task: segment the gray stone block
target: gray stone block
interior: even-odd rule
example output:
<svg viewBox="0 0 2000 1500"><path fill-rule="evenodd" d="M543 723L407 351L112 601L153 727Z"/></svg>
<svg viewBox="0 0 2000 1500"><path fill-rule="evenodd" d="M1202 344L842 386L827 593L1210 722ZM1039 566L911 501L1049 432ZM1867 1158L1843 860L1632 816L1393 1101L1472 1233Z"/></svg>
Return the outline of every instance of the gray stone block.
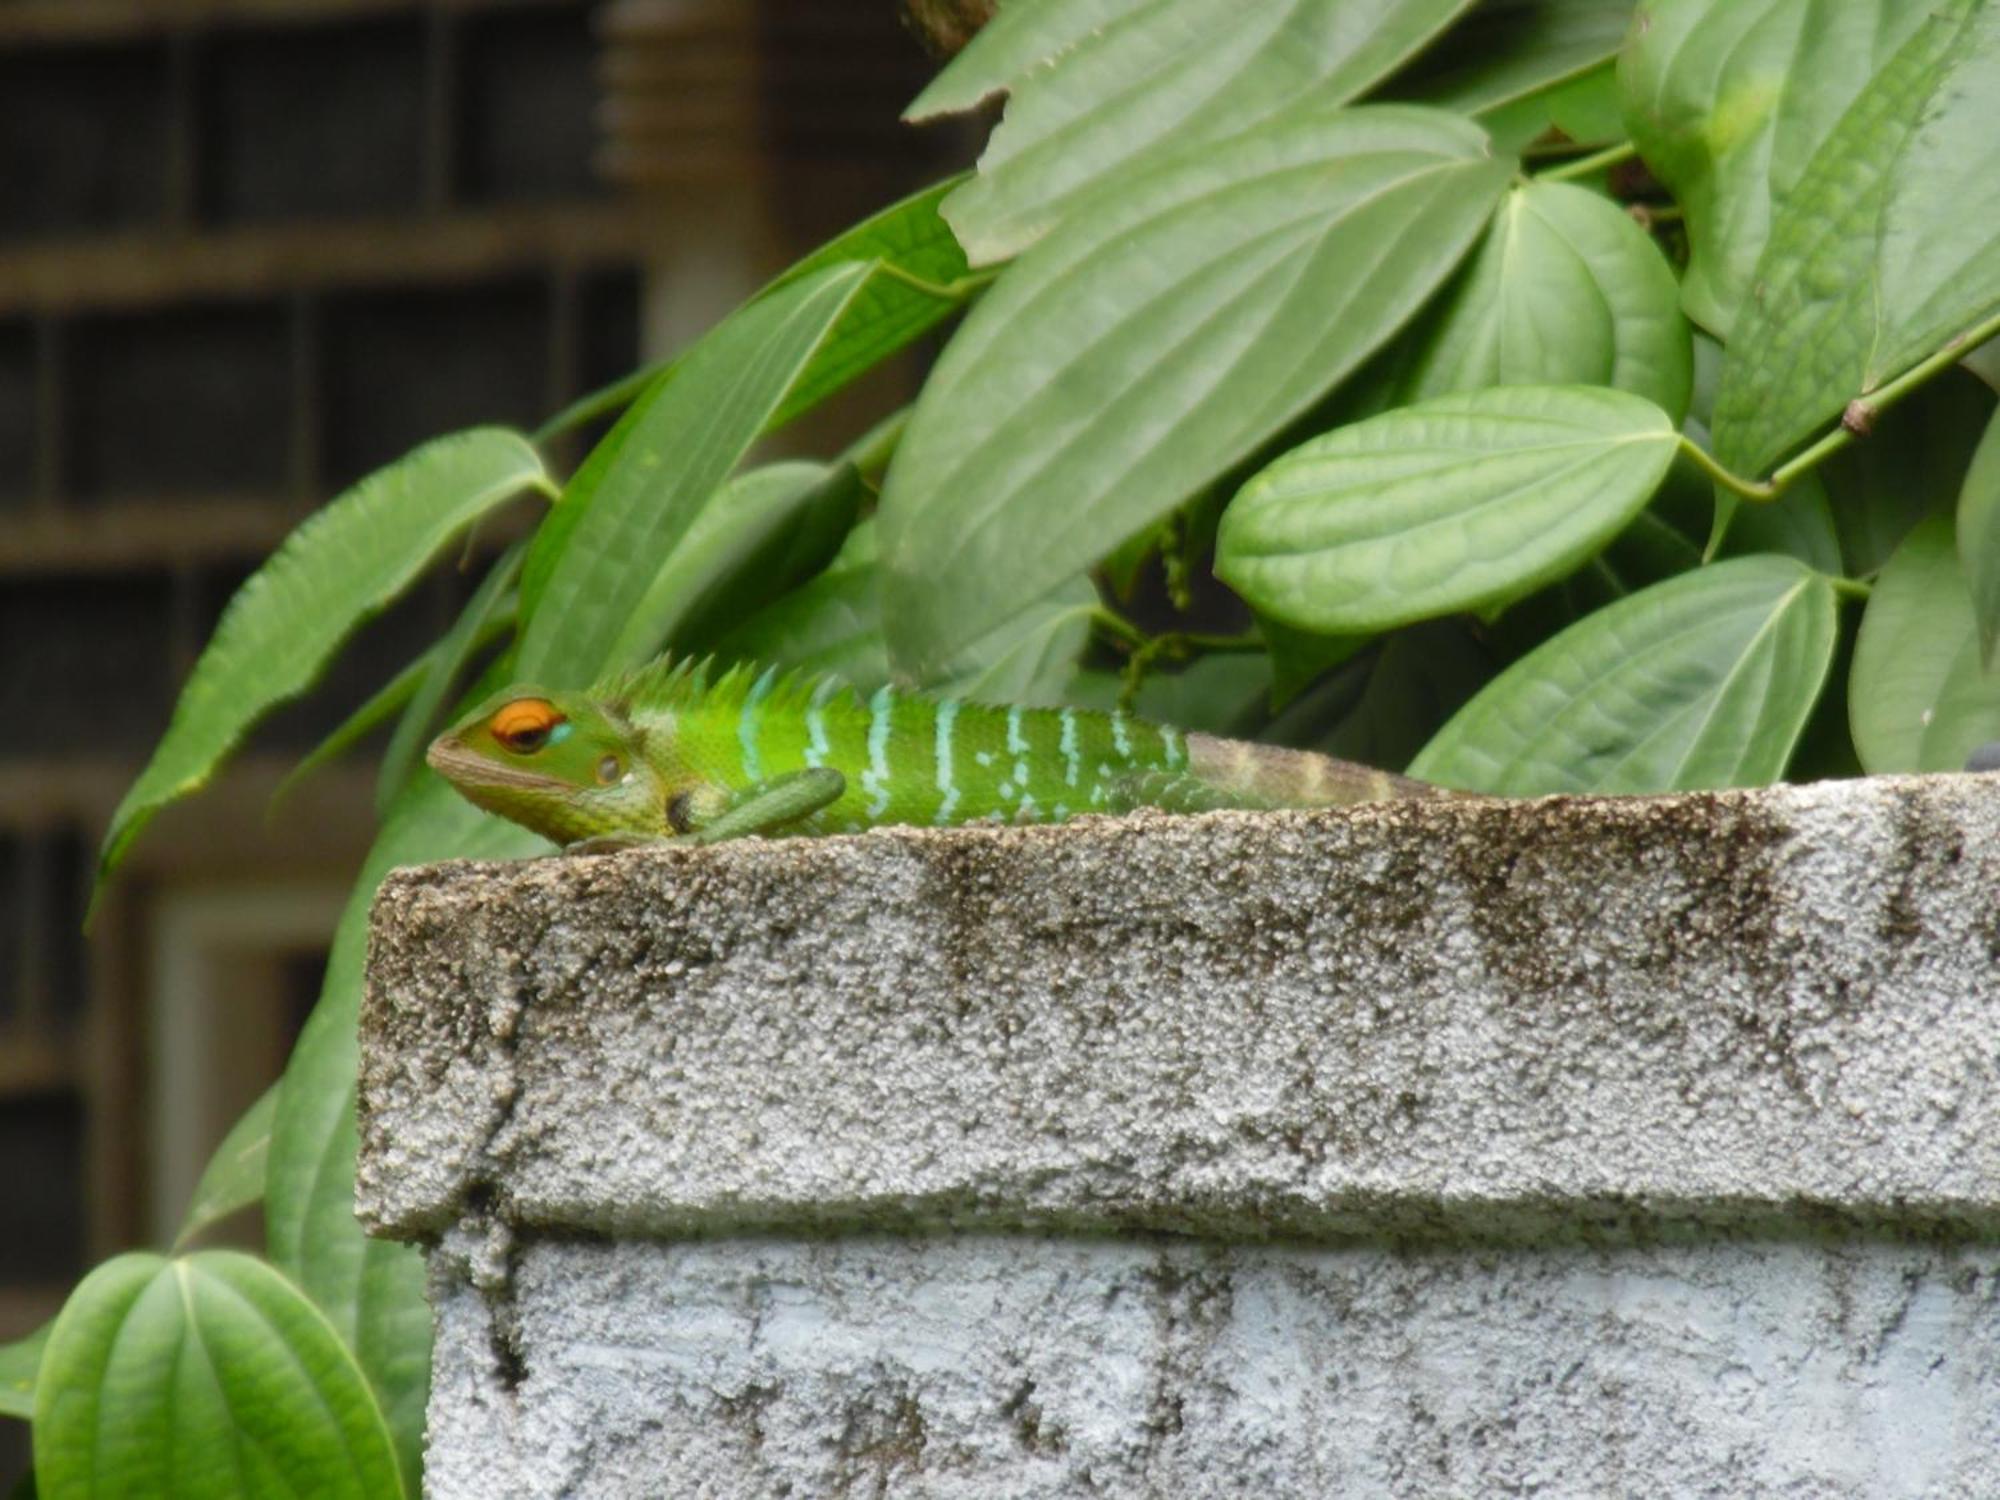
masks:
<svg viewBox="0 0 2000 1500"><path fill-rule="evenodd" d="M360 1211L373 1230L430 1244L439 1340L430 1422L433 1495L2000 1495L2000 780L1936 776L1678 797L1384 805L1337 812L1091 821L1049 830L918 831L398 873L378 902L363 1032Z"/></svg>

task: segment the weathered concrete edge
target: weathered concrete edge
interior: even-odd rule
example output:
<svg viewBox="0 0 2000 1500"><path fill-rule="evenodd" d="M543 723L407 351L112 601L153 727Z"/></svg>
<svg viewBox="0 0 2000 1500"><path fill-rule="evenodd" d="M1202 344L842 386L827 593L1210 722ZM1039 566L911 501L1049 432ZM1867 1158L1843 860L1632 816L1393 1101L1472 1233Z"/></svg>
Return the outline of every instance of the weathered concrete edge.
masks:
<svg viewBox="0 0 2000 1500"><path fill-rule="evenodd" d="M1916 1181L1874 1198L1775 1188L1771 1193L1679 1195L1551 1183L1544 1192L1440 1191L1437 1183L1293 1193L1258 1190L1150 1200L1118 1192L1039 1202L1033 1190L993 1192L991 1179L935 1191L819 1193L810 1200L740 1191L712 1192L669 1205L642 1203L629 1215L606 1203L581 1211L509 1187L520 1175L519 1142L504 1142L518 1094L512 1053L519 1008L500 1003L477 1025L458 1015L462 1072L442 1090L458 1114L450 1161L428 1160L432 1188L421 1202L390 1187L406 1163L375 1110L385 1060L373 1042L364 1063L364 1158L360 1188L363 1217L379 1232L426 1239L468 1212L569 1233L653 1232L689 1236L797 1228L1044 1227L1076 1232L1152 1229L1249 1238L1379 1238L1384 1231L1415 1236L1545 1239L1558 1220L1575 1237L1615 1239L1669 1235L1677 1222L1696 1221L1763 1233L1775 1227L1877 1228L1898 1234L1993 1235L2000 1227L2000 1192L1926 1191ZM1991 809L2000 803L2000 782L1940 776L1645 800L1645 805L1694 804L1718 816L1801 809L1844 796L1919 806L1936 832L1938 806ZM524 887L555 881L574 899L599 879L573 863L558 868L459 864L399 872L385 884L375 921L392 924L425 893L476 905L513 903ZM1422 838L1461 831L1466 819L1571 819L1605 826L1629 815L1637 799L1569 799L1532 804L1434 805L1363 811L1359 823L1385 824L1393 836ZM1004 843L1018 859L1145 830L1188 829L1188 820L1151 819L1044 830L898 831L870 838L878 851ZM732 870L797 860L802 847L794 843L636 856L657 875L718 862ZM1355 814L1218 815L1203 822L1253 841L1263 829L1338 835L1358 825ZM370 991L368 1031L382 1030L384 998Z"/></svg>

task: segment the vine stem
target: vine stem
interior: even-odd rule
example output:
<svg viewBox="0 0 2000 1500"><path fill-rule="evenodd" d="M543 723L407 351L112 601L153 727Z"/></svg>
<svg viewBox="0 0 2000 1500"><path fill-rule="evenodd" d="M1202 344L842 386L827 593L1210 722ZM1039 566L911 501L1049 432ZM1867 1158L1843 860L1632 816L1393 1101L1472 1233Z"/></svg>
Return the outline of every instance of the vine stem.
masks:
<svg viewBox="0 0 2000 1500"><path fill-rule="evenodd" d="M1588 176L1638 156L1638 148L1629 140L1537 173L1534 181L1562 182Z"/></svg>
<svg viewBox="0 0 2000 1500"><path fill-rule="evenodd" d="M1840 424L1803 452L1774 471L1770 483L1781 490L1789 481L1865 434L1874 417L1935 375L1962 359L1966 354L2000 334L2000 314L1996 314L1946 342L1941 348L1891 381L1851 403Z"/></svg>
<svg viewBox="0 0 2000 1500"><path fill-rule="evenodd" d="M919 277L886 260L880 260L876 268L879 272L920 292L938 299L955 302L963 301L966 297L990 284L1000 273L998 268L968 273L949 282L939 283Z"/></svg>
<svg viewBox="0 0 2000 1500"><path fill-rule="evenodd" d="M1768 481L1748 480L1733 472L1685 435L1681 436L1682 450L1715 481L1745 499L1766 503L1779 497L1793 481L1870 431L1875 419L1883 411L1987 341L2000 336L2000 312L1947 341L1931 355L1873 391L1851 401L1838 424L1805 449L1773 471Z"/></svg>
<svg viewBox="0 0 2000 1500"><path fill-rule="evenodd" d="M1683 432L1680 436L1681 450L1717 483L1746 499L1757 501L1775 500L1781 491L1775 483L1762 483L1744 479L1724 466Z"/></svg>

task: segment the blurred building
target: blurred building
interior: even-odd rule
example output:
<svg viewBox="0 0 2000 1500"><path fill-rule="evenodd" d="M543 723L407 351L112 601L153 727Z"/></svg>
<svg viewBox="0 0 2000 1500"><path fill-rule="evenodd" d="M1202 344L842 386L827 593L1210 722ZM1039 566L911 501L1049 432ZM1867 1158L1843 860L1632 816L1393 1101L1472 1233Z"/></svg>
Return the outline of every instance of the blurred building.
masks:
<svg viewBox="0 0 2000 1500"><path fill-rule="evenodd" d="M211 1146L275 1075L317 990L326 939L372 822L366 759L318 778L267 823L267 795L294 758L443 628L464 590L449 566L366 632L312 703L283 713L217 784L150 830L86 942L78 933L96 845L110 811L164 729L179 685L236 584L312 506L424 438L479 421L533 425L568 400L685 341L787 258L940 171L949 143L914 135L895 122L932 67L883 0L14 0L0 7L0 724L0 1341L35 1327L95 1259L168 1233ZM887 402L902 375L855 400Z"/></svg>

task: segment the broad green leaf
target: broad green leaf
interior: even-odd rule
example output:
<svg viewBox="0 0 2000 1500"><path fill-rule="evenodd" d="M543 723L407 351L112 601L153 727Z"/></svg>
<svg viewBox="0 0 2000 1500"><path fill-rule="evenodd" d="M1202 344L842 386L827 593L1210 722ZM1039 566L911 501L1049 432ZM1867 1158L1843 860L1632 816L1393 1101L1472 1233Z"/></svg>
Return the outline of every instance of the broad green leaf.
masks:
<svg viewBox="0 0 2000 1500"><path fill-rule="evenodd" d="M1957 509L1956 540L1965 578L1968 582L1979 633L1982 664L1990 668L1995 664L1996 645L2000 645L2000 412L1990 422L1966 474Z"/></svg>
<svg viewBox="0 0 2000 1500"><path fill-rule="evenodd" d="M1616 54L1632 22L1633 0L1479 0L1459 23L1389 84L1388 95L1472 114L1483 114L1548 91L1605 62Z"/></svg>
<svg viewBox="0 0 2000 1500"><path fill-rule="evenodd" d="M33 1414L35 1386L43 1352L54 1324L49 1324L22 1339L0 1346L0 1416L30 1420Z"/></svg>
<svg viewBox="0 0 2000 1500"><path fill-rule="evenodd" d="M1648 399L1677 422L1686 414L1692 367L1690 328L1680 310L1678 285L1658 248L1628 214L1599 194L1565 183L1532 182L1508 192L1485 239L1447 298L1425 318L1419 350L1403 376L1402 402L1489 386L1586 384L1616 387Z"/></svg>
<svg viewBox="0 0 2000 1500"><path fill-rule="evenodd" d="M1354 98L1417 50L1464 9L1469 0L1270 0L1248 7L1239 0L1152 0L1125 6L1088 31L1077 30L1073 0L1017 0L1007 19L973 41L939 80L941 86L959 69L989 81L996 76L988 51L1007 55L1009 107L980 161L977 176L951 196L943 210L975 265L1005 260L1031 245L1098 187L1126 176L1160 146L1220 140L1271 119L1301 101L1328 107ZM1022 32L1053 26L1049 42L1022 54ZM1036 53L1041 62L1023 73L1017 60ZM936 85L913 109L948 94Z"/></svg>
<svg viewBox="0 0 2000 1500"><path fill-rule="evenodd" d="M1687 314L1719 337L1729 336L1740 306L1750 293L1776 208L1788 199L1813 155L1872 76L1923 21L1928 7L1903 0L1644 0L1619 66L1627 103L1627 125L1648 166L1685 209L1691 253L1682 291Z"/></svg>
<svg viewBox="0 0 2000 1500"><path fill-rule="evenodd" d="M273 1083L237 1121L213 1153L196 1186L175 1240L182 1245L206 1228L263 1197L270 1139L279 1086Z"/></svg>
<svg viewBox="0 0 2000 1500"><path fill-rule="evenodd" d="M669 552L613 648L606 670L639 665L670 643L707 639L824 566L852 524L863 492L858 474L850 463L836 467L808 462L785 462L752 470L723 485L703 508L678 545Z"/></svg>
<svg viewBox="0 0 2000 1500"><path fill-rule="evenodd" d="M936 691L972 701L1040 707L1058 705L1075 673L1100 601L1088 579L1079 575L1027 609L1011 615L993 633L967 646L945 667Z"/></svg>
<svg viewBox="0 0 2000 1500"><path fill-rule="evenodd" d="M1960 770L1973 747L2000 736L2000 667L1983 667L1972 595L1959 562L1950 518L1936 516L1912 530L1881 573L1864 612L1849 682L1849 721L1862 765L1870 774Z"/></svg>
<svg viewBox="0 0 2000 1500"><path fill-rule="evenodd" d="M1376 349L1441 282L1481 228L1511 169L1487 154L1483 135L1460 119L1413 108L1380 106L1288 117L1180 157L1097 195L1091 214L1068 221L1010 268L969 316L928 380L888 475L879 513L885 566L884 618L894 660L918 681L934 681L959 650L1242 462Z"/></svg>
<svg viewBox="0 0 2000 1500"><path fill-rule="evenodd" d="M201 787L242 736L271 708L309 687L353 629L399 594L451 536L493 506L529 488L548 485L540 459L522 436L502 429L479 429L435 440L348 490L304 522L234 596L182 691L166 736L113 815L99 858L99 888L160 807Z"/></svg>
<svg viewBox="0 0 2000 1500"><path fill-rule="evenodd" d="M2000 310L2000 154L1991 150L1991 101L2000 95L2000 10L1971 0L1942 0L1859 95L1818 149L1776 215L1753 279L1759 292L1736 322L1716 400L1714 432L1718 458L1742 474L1761 473L1846 407Z"/></svg>
<svg viewBox="0 0 2000 1500"><path fill-rule="evenodd" d="M1671 579L1592 614L1516 662L1468 703L1418 755L1409 774L1450 786L1502 795L1532 796L1558 792L1647 793L1769 783L1782 775L1820 693L1836 643L1836 606L1831 582L1793 559L1759 556L1731 560Z"/></svg>
<svg viewBox="0 0 2000 1500"><path fill-rule="evenodd" d="M1555 86L1545 96L1550 123L1572 142L1582 146L1603 147L1626 139L1622 95L1614 62L1608 61L1589 71Z"/></svg>
<svg viewBox="0 0 2000 1500"><path fill-rule="evenodd" d="M1302 628L1329 634L1376 632L1431 617L1516 599L1569 572L1599 550L1637 515L1662 480L1681 442L1669 417L1649 401L1601 387L1496 387L1401 408L1316 438L1280 458L1246 485L1223 517L1215 572L1261 613Z"/></svg>
<svg viewBox="0 0 2000 1500"><path fill-rule="evenodd" d="M585 685L601 671L662 562L772 418L871 274L866 263L842 262L774 289L727 317L628 410L571 480L560 506L537 533L525 567L522 586L523 624L518 665L520 677L552 687Z"/></svg>
<svg viewBox="0 0 2000 1500"><path fill-rule="evenodd" d="M366 1238L354 1216L355 1087L358 1058L357 1029L369 913L380 879L393 867L452 858L508 858L548 850L548 845L514 825L479 812L429 770L420 771L389 815L361 871L336 930L321 996L295 1048L281 1083L267 1168L265 1220L269 1257L322 1309L361 1365L389 1421L408 1488L418 1491L431 1330L420 1254L414 1247Z"/></svg>
<svg viewBox="0 0 2000 1500"><path fill-rule="evenodd" d="M972 288L959 285L968 268L961 248L938 212L938 204L965 179L958 175L916 193L849 228L779 275L760 295L764 295L844 261L872 262L870 278L835 331L821 345L769 423L779 428L954 313L971 294ZM678 363L676 356L655 362L573 402L536 431L538 442L625 408Z"/></svg>
<svg viewBox="0 0 2000 1500"><path fill-rule="evenodd" d="M497 612L508 619L515 611L503 605L518 573L526 548L526 541L517 541L493 564L444 637L438 642L436 658L398 723L385 750L377 778L376 803L378 815L385 815L421 760L440 707L483 643L491 639L490 624Z"/></svg>
<svg viewBox="0 0 2000 1500"><path fill-rule="evenodd" d="M904 111L905 121L919 122L976 109L1100 32L1126 23L1132 15L1150 8L1157 0L1020 0L994 15Z"/></svg>
<svg viewBox="0 0 2000 1500"><path fill-rule="evenodd" d="M865 692L871 692L891 679L880 621L878 553L873 519L857 524L843 548L826 570L750 617L712 645L716 656L728 661L756 661L838 676Z"/></svg>
<svg viewBox="0 0 2000 1500"><path fill-rule="evenodd" d="M49 1497L86 1496L317 1497L374 1500L411 1493L400 1480L384 1419L346 1347L309 1301L265 1263L235 1252L209 1251L171 1260L143 1252L118 1256L81 1282L57 1320L43 1357L34 1421L36 1472L41 1492Z"/></svg>

